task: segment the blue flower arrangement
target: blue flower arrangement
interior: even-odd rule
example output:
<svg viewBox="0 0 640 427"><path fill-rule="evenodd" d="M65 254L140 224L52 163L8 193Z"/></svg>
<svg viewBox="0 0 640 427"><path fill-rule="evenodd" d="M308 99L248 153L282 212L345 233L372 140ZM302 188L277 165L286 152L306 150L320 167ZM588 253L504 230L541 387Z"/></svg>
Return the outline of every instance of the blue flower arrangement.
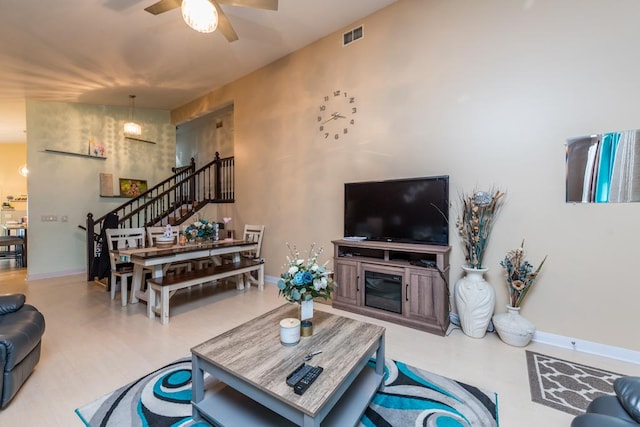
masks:
<svg viewBox="0 0 640 427"><path fill-rule="evenodd" d="M286 271L282 273L277 285L279 289L279 295L284 296L288 301L293 302L309 301L317 297L328 299L331 297L333 280L330 276L330 272L326 270L327 261L322 265L318 265L318 258L324 249L315 250L315 244L312 245L309 251L309 255L307 259L300 258L300 255L294 244L293 248L288 244L290 255L287 256Z"/></svg>
<svg viewBox="0 0 640 427"><path fill-rule="evenodd" d="M184 231L185 235L188 240L192 240L196 238L209 239L213 238L215 236L217 224L208 221L204 219L199 219L194 222L186 227Z"/></svg>

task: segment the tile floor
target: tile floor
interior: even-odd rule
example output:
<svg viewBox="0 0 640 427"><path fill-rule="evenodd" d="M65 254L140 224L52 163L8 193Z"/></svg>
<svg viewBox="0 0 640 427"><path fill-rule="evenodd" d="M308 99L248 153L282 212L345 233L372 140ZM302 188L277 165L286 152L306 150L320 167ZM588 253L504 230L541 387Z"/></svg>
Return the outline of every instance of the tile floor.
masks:
<svg viewBox="0 0 640 427"><path fill-rule="evenodd" d="M82 426L75 409L179 357L188 355L191 347L284 303L273 284L267 284L263 293L254 287L247 291L238 291L230 285L195 287L172 298L170 323L164 326L146 317L146 305L142 303L121 308L119 298L113 301L103 287L86 281L84 275L71 276L26 282L24 269L0 269L0 293L20 292L27 294L27 302L39 308L46 317L47 327L43 341L42 358L35 371L8 407L0 412L0 426ZM524 349L511 347L501 342L495 333L481 339L468 338L458 329L453 329L448 337L442 337L338 310L322 304L316 304L316 308L382 325L387 328L386 353L388 357L498 393L500 427L568 426L573 416L531 402ZM555 347L532 343L527 349L625 374L640 375L640 366Z"/></svg>

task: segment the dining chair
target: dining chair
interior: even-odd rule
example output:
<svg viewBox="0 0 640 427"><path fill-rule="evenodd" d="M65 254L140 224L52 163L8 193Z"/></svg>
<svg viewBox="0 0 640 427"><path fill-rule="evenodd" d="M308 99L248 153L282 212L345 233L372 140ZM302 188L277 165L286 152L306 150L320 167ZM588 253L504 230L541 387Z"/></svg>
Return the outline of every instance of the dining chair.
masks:
<svg viewBox="0 0 640 427"><path fill-rule="evenodd" d="M127 301L128 285L129 279L133 277L133 266L129 263L121 262L118 254L113 252L114 250L123 249L144 248L146 240L145 229L141 227L139 228L122 228L106 229L105 232L109 253L110 267L111 271L110 276L110 286L111 300L115 299L115 294L117 286L119 283L121 295L122 306L127 306Z"/></svg>
<svg viewBox="0 0 640 427"><path fill-rule="evenodd" d="M191 262L186 262L169 264L163 265L163 275L173 272L173 273L177 273L184 270L188 271L192 271L192 266ZM165 231L165 226L150 226L146 227L146 231L148 239L149 246L155 246L155 238L158 237L163 236ZM172 234L175 238L174 243L177 243L178 239L179 231L179 227L173 227L172 230Z"/></svg>
<svg viewBox="0 0 640 427"><path fill-rule="evenodd" d="M193 268L197 270L206 268L210 266L214 266L217 265L216 260L214 257L203 257L197 259L191 260L191 264Z"/></svg>
<svg viewBox="0 0 640 427"><path fill-rule="evenodd" d="M243 252L242 256L253 259L259 259L260 257L263 237L265 226L263 225L253 225L245 224L243 236L245 241L249 241L258 243L256 249L248 251Z"/></svg>
<svg viewBox="0 0 640 427"><path fill-rule="evenodd" d="M204 257L196 259L191 260L191 263L194 269L198 270L206 268L212 266L220 265L222 262L219 256L212 257Z"/></svg>
<svg viewBox="0 0 640 427"><path fill-rule="evenodd" d="M260 259L261 249L265 226L263 225L259 225L245 224L244 228L243 239L246 241L258 243L255 249L244 251L240 253L240 256L244 258L257 260ZM253 276L254 272L245 273L241 276L236 277L236 281L245 278L244 283L249 287L252 281L257 283L257 278ZM226 258L223 262L232 262L231 258Z"/></svg>
<svg viewBox="0 0 640 427"><path fill-rule="evenodd" d="M165 230L165 226L150 226L146 228L146 232L148 240L149 247L155 246L155 238L164 236ZM172 234L175 239L174 243L178 242L177 241L178 231L177 227L172 229Z"/></svg>

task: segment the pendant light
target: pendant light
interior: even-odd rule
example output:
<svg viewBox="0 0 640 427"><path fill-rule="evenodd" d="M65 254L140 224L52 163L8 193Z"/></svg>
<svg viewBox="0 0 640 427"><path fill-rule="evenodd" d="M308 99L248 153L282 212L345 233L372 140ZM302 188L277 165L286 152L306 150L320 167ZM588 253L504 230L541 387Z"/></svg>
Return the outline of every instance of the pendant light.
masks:
<svg viewBox="0 0 640 427"><path fill-rule="evenodd" d="M129 122L124 124L124 131L125 135L134 136L141 136L141 126L134 122L134 100L137 95L129 95L130 101Z"/></svg>

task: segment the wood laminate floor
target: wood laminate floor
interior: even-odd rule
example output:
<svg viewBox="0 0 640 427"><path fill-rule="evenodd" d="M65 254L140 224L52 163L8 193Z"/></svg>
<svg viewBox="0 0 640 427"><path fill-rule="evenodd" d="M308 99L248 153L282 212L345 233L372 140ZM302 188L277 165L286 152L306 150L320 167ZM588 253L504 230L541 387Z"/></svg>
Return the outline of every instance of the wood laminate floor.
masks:
<svg viewBox="0 0 640 427"><path fill-rule="evenodd" d="M120 307L119 294L113 302L103 287L86 281L84 275L71 276L26 282L24 269L6 269L0 271L0 293L20 292L27 294L27 302L37 307L45 315L46 327L40 363L9 406L0 412L0 426L82 426L75 409L161 366L190 353L190 348L206 340L284 303L274 284L267 284L262 292L254 286L248 291L238 291L232 286L198 286L172 297L169 324L161 325L158 319L147 319L145 303ZM494 333L482 339L469 338L458 329L443 337L334 309L327 305L316 304L314 308L386 326L386 355L391 358L498 393L500 427L568 426L573 417L562 412L531 402L526 365L525 349L512 347L502 343ZM640 375L640 366L565 349L532 343L526 349L625 374Z"/></svg>

